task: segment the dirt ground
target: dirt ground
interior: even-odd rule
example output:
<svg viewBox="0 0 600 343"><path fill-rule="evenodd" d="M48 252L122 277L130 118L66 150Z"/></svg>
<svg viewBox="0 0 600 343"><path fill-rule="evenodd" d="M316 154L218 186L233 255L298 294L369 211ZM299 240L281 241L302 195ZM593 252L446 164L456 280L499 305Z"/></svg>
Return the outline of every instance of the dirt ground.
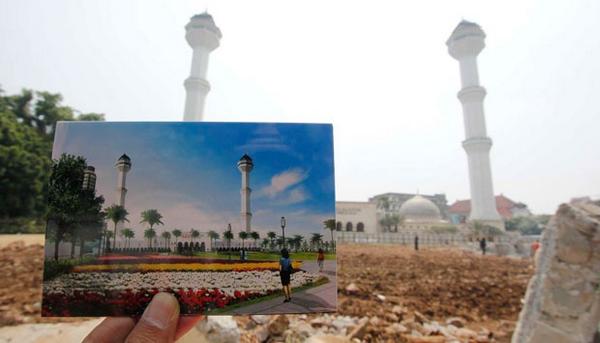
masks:
<svg viewBox="0 0 600 343"><path fill-rule="evenodd" d="M534 271L530 260L491 256L486 256L458 249L438 248L426 248L416 252L411 247L388 245L343 245L338 248L338 312L349 315L386 318L395 304L405 307L410 312L418 312L430 320L435 320L443 323L450 317L459 317L466 320L466 327L479 331L483 326L488 330L499 332L508 337L513 330L521 308L521 300L526 292L527 284ZM351 292L346 290L352 282L359 290ZM385 297L383 302L378 295Z"/></svg>
<svg viewBox="0 0 600 343"><path fill-rule="evenodd" d="M338 249L338 314L356 317L380 318L385 323L397 320L398 312L393 308L401 305L405 317L425 316L425 320L443 323L450 317L460 317L466 321L465 327L479 331L483 328L498 333L497 341L508 341L521 307L521 300L525 293L528 281L533 272L530 261L505 257L485 256L456 249L425 248L416 253L409 247L393 245L340 245ZM13 325L24 323L78 321L83 319L49 319L40 317L41 287L43 260L43 246L35 244L12 243L0 249L0 269L3 273L0 283L0 326ZM372 341L386 341L385 331L377 332L372 328L370 335Z"/></svg>

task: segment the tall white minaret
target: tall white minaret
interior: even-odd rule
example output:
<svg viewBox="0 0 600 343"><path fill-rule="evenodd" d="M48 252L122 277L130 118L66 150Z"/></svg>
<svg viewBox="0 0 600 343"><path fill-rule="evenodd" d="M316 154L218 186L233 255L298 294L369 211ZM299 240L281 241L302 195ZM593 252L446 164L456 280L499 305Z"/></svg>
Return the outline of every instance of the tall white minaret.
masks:
<svg viewBox="0 0 600 343"><path fill-rule="evenodd" d="M462 88L458 93L458 98L462 104L466 139L461 143L467 154L468 160L471 197L471 209L469 221L478 221L504 228L501 218L497 211L494 196L489 154L493 141L487 136L483 104L486 91L479 83L477 63L477 57L484 47L485 34L479 25L462 20L454 30L446 43L450 55L459 61Z"/></svg>
<svg viewBox="0 0 600 343"><path fill-rule="evenodd" d="M251 191L250 184L250 173L253 168L253 162L251 158L245 153L236 165L241 173L241 220L242 228L247 232L251 232L251 220L252 216L250 202Z"/></svg>
<svg viewBox="0 0 600 343"><path fill-rule="evenodd" d="M126 177L131 168L131 159L124 153L118 160L115 166L118 172L117 180L116 197L116 204L125 207L125 199L127 191L126 184ZM118 222L117 225L117 229L121 229L123 225L123 222Z"/></svg>
<svg viewBox="0 0 600 343"><path fill-rule="evenodd" d="M190 75L184 82L186 93L186 99L184 113L184 121L199 121L203 120L203 116L205 100L207 94L210 90L210 85L206 78L210 51L211 52L218 47L222 36L220 29L216 26L212 16L205 12L192 17L186 27L186 39L193 50L193 54Z"/></svg>

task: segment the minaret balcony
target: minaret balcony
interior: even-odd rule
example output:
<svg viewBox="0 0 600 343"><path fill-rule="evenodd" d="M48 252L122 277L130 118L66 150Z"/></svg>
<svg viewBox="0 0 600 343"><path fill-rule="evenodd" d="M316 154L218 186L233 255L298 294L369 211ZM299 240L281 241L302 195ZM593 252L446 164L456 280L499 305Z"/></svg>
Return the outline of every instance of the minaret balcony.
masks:
<svg viewBox="0 0 600 343"><path fill-rule="evenodd" d="M457 96L461 103L482 102L484 99L487 93L484 87L480 86L470 86L464 88L457 93Z"/></svg>

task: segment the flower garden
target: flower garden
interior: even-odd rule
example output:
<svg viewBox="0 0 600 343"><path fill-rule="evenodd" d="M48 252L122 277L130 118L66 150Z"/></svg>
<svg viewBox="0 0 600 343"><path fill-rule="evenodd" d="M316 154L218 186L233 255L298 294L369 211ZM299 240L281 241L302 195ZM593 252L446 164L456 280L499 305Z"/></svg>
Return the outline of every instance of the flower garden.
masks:
<svg viewBox="0 0 600 343"><path fill-rule="evenodd" d="M113 256L109 258L100 258L75 266L69 271L44 282L43 316L104 316L108 314L115 316L136 316L141 314L156 292L165 291L173 293L179 300L182 314L193 314L206 313L216 309L226 310L229 306L274 294L281 289L278 267L278 261L253 261L249 262L157 256L148 256L137 258ZM293 288L310 285L320 280L321 276L301 270L302 262L295 261L293 266L296 271L292 277L291 284Z"/></svg>

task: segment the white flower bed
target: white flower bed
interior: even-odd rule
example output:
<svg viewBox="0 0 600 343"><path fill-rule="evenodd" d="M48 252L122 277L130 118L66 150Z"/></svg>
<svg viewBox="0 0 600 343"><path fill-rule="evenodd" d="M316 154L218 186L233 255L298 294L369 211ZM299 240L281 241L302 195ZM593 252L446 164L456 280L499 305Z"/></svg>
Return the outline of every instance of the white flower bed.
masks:
<svg viewBox="0 0 600 343"><path fill-rule="evenodd" d="M44 293L61 293L69 295L74 291L89 291L112 290L122 291L128 289L135 290L157 288L161 290L171 288L175 290L180 288L197 290L203 288L209 289L216 288L229 295L233 295L234 291L247 291L265 294L270 291L282 289L279 272L269 271L246 271L242 272L154 272L142 273L106 272L72 273L65 274L44 283ZM317 280L320 275L302 271L293 274L291 278L291 287L298 287Z"/></svg>

